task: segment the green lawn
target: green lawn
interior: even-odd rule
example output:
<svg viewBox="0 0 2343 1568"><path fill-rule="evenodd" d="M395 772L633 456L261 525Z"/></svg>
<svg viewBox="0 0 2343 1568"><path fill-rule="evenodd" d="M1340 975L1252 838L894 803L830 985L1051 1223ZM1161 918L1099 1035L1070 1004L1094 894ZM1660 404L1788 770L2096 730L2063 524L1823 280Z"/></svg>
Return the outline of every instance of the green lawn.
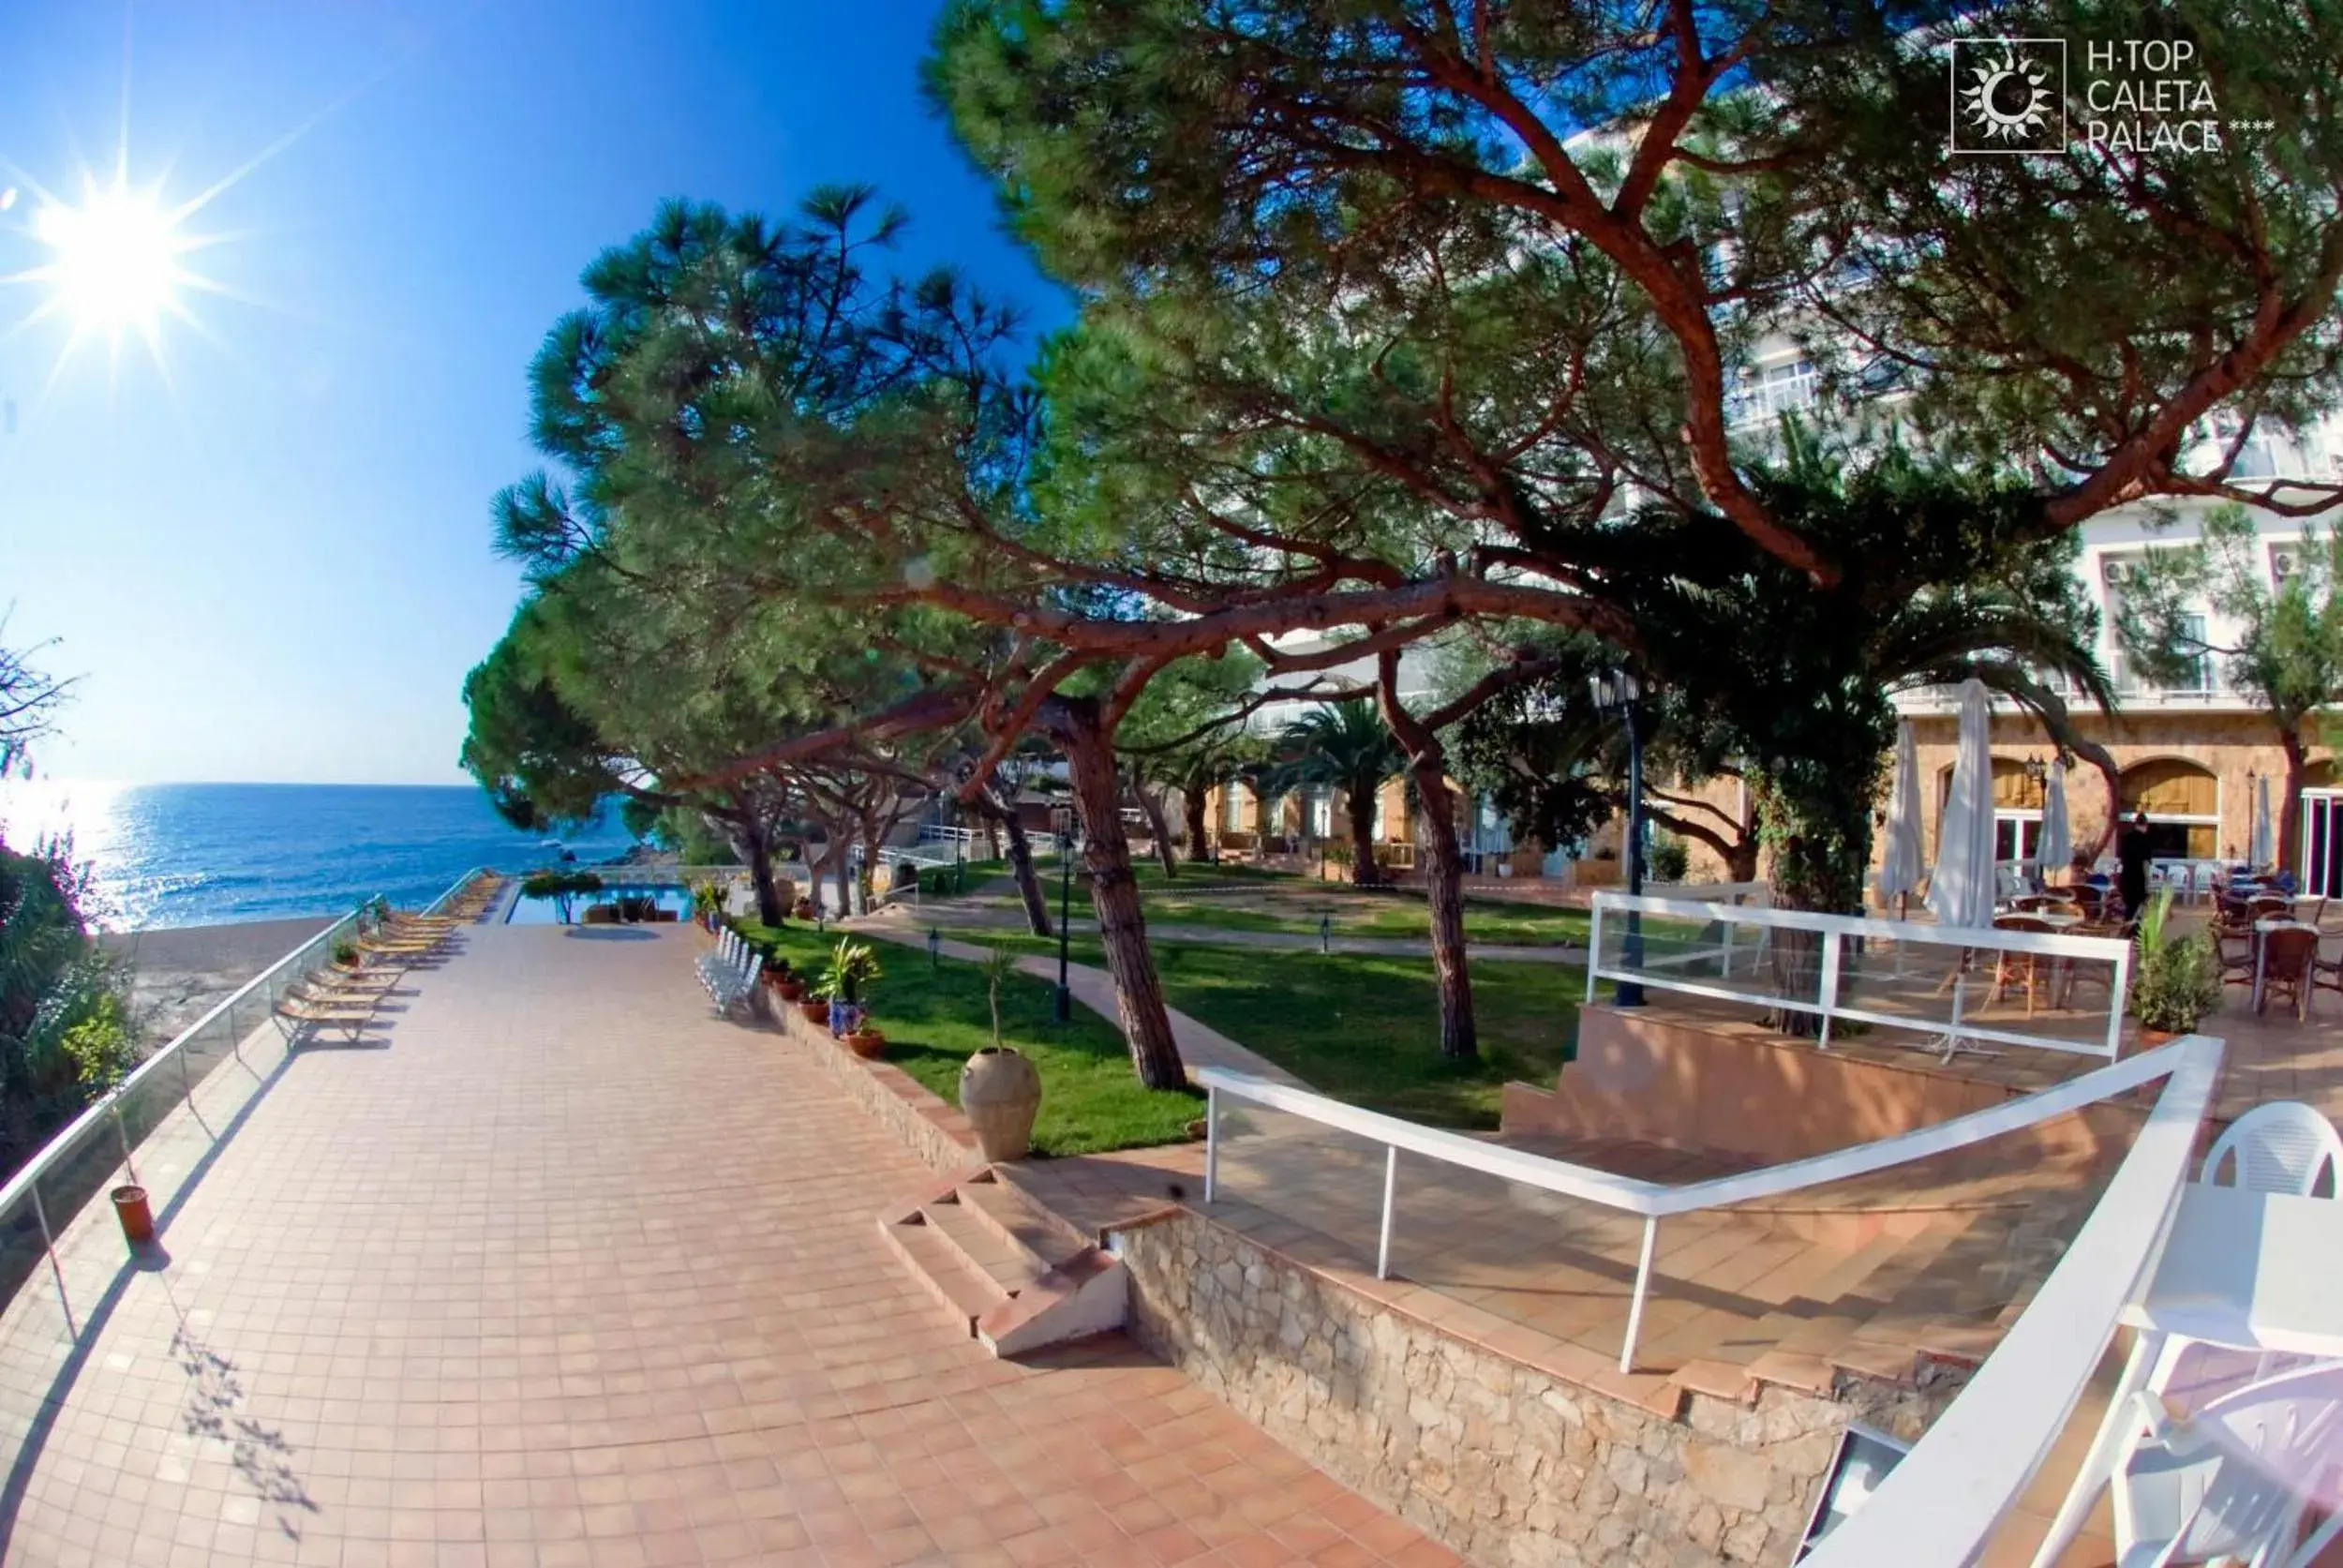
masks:
<svg viewBox="0 0 2343 1568"><path fill-rule="evenodd" d="M1340 934L1422 939L1428 934L1428 915L1421 896L1411 892L1374 892L1243 865L1183 866L1179 877L1167 880L1158 862L1147 859L1133 866L1150 921L1238 931L1317 933L1322 918ZM1501 945L1551 945L1585 941L1589 920L1586 911L1470 898L1466 903L1466 932L1472 941ZM1200 885L1257 884L1261 891L1201 893L1186 891ZM1002 888L986 901L989 907L1016 907L1015 892ZM1078 913L1087 914L1087 889L1074 889ZM1058 902L1054 877L1046 878L1052 910ZM973 868L969 887L977 886Z"/></svg>
<svg viewBox="0 0 2343 1568"><path fill-rule="evenodd" d="M1503 1083L1513 1079L1551 1086L1574 1041L1577 1008L1584 992L1584 971L1576 966L1474 959L1473 978L1483 1055L1478 1063L1460 1068L1439 1056L1437 995L1428 959L1289 952L1165 943L1154 948L1169 1005L1256 1051L1336 1098L1433 1125L1474 1128L1497 1127ZM1021 934L965 931L962 939L1054 954L1054 944ZM1103 966L1103 956L1094 938L1077 938L1070 950L1074 962Z"/></svg>
<svg viewBox="0 0 2343 1568"><path fill-rule="evenodd" d="M1032 1139L1037 1154L1071 1155L1179 1141L1202 1109L1197 1097L1147 1090L1137 1083L1121 1032L1112 1023L1078 1007L1068 1025L1052 1021L1052 987L1020 975L1003 983L1001 997L1003 1040L1031 1057L1041 1074L1044 1095ZM873 944L884 971L870 995L871 1024L888 1037L884 1057L955 1105L960 1069L970 1053L992 1041L986 985L975 965L947 959L933 966L925 951L881 941ZM807 926L795 923L777 932L744 921L739 929L751 941L775 948L800 974L818 975L836 938L821 939Z"/></svg>

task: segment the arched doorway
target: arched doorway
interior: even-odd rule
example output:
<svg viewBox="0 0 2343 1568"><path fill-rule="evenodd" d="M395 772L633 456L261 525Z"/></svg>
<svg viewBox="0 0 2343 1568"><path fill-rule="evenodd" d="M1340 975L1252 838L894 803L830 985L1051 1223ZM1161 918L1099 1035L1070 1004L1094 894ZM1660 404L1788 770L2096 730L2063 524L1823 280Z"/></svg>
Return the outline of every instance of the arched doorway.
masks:
<svg viewBox="0 0 2343 1568"><path fill-rule="evenodd" d="M2156 859L2214 859L2218 853L2219 789L2217 777L2206 767L2186 758L2169 757L2146 760L2124 769L2118 777L2122 815L2127 820L2136 811L2146 813L2152 851Z"/></svg>

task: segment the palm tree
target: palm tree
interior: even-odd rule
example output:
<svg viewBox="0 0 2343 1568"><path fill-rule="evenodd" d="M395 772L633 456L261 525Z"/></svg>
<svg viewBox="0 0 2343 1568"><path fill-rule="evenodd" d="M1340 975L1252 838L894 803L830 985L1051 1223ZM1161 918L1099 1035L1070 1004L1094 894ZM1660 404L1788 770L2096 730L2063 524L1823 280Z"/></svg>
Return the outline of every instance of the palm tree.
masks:
<svg viewBox="0 0 2343 1568"><path fill-rule="evenodd" d="M1282 790L1304 784L1330 786L1343 792L1353 857L1353 881L1363 885L1375 881L1373 823L1377 797L1383 784L1401 772L1407 757L1371 701L1362 698L1320 707L1290 723L1282 734L1277 778Z"/></svg>

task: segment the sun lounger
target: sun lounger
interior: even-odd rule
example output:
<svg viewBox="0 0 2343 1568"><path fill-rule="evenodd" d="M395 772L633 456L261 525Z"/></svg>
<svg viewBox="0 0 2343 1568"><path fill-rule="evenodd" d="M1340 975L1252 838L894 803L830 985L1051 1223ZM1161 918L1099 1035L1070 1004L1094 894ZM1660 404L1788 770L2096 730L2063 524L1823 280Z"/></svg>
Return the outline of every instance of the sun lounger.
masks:
<svg viewBox="0 0 2343 1568"><path fill-rule="evenodd" d="M402 983L406 978L402 972L390 970L352 970L330 968L311 971L305 977L306 988L312 992L323 991L359 995L379 995Z"/></svg>
<svg viewBox="0 0 2343 1568"><path fill-rule="evenodd" d="M319 1029L331 1028L341 1032L353 1041L374 1019L377 1011L371 1005L355 1002L328 1004L290 994L278 1002L272 1015L290 1044L297 1044Z"/></svg>

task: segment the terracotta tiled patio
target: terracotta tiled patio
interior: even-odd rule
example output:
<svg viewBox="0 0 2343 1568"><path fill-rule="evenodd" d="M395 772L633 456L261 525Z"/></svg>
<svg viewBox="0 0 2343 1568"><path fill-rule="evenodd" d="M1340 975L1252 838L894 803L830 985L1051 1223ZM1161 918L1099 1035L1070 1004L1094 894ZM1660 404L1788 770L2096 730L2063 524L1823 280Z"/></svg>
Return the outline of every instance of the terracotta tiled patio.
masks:
<svg viewBox="0 0 2343 1568"><path fill-rule="evenodd" d="M158 1247L131 1262L107 1211L88 1210L65 1240L66 1284L80 1338L69 1336L44 1270L0 1319L0 1559L25 1565L272 1562L614 1568L648 1564L1434 1563L1456 1561L1294 1457L1185 1381L1112 1337L1026 1365L995 1361L951 1327L887 1250L872 1220L889 1199L933 1179L897 1142L771 1032L713 1020L692 977L688 930L478 927L445 966L418 976L362 1044L284 1053L265 1030L197 1092L201 1119L176 1117L141 1158L162 1223Z"/></svg>

